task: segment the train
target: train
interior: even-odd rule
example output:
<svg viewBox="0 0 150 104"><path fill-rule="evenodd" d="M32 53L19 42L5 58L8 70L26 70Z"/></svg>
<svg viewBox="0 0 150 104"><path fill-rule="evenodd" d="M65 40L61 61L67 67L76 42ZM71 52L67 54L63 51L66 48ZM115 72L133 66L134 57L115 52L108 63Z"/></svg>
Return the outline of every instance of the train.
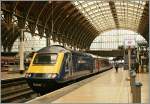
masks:
<svg viewBox="0 0 150 104"><path fill-rule="evenodd" d="M112 65L110 64L108 59L104 58L100 58L94 55L87 53L76 51L74 51L63 46L57 45L53 45L51 46L45 47L34 53L30 64L25 76L26 79L28 84L35 92L40 93L46 90L50 90L50 89L59 85L88 75L102 71L111 69L112 67Z"/></svg>
<svg viewBox="0 0 150 104"><path fill-rule="evenodd" d="M2 68L4 66L10 65L14 65L18 63L19 62L17 56L17 52L1 52L1 64Z"/></svg>

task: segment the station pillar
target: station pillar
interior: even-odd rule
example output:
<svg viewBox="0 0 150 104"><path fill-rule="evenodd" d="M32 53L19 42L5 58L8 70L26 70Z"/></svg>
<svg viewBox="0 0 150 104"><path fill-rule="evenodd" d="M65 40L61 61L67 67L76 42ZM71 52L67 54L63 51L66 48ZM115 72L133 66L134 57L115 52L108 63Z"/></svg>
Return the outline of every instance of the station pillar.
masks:
<svg viewBox="0 0 150 104"><path fill-rule="evenodd" d="M130 73L131 74L130 77L130 81L131 91L133 94L133 85L135 84L136 80L136 73L133 69Z"/></svg>
<svg viewBox="0 0 150 104"><path fill-rule="evenodd" d="M131 49L129 45L128 50L128 67L130 71L131 69Z"/></svg>
<svg viewBox="0 0 150 104"><path fill-rule="evenodd" d="M23 73L24 69L24 29L21 29L20 40L20 46L19 50L20 60L20 73Z"/></svg>
<svg viewBox="0 0 150 104"><path fill-rule="evenodd" d="M50 38L51 37L47 37L46 40L46 45L49 46L51 45Z"/></svg>

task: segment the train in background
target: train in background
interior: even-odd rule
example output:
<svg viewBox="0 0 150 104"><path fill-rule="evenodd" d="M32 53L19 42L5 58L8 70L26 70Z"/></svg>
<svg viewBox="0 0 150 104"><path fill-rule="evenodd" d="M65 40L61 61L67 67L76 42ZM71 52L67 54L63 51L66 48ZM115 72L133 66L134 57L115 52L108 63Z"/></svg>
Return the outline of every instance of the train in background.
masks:
<svg viewBox="0 0 150 104"><path fill-rule="evenodd" d="M108 59L103 58L99 58L96 56L86 53L81 52L73 51L62 46L56 45L51 45L53 46L46 47L34 53L32 60L26 73L25 77L30 87L35 91L39 93L45 91L45 90L49 90L57 85L71 81L90 74L95 73L102 71L107 70L112 68L112 65L110 64Z"/></svg>
<svg viewBox="0 0 150 104"><path fill-rule="evenodd" d="M1 52L1 71L15 71L19 70L19 66L20 62L19 52ZM25 70L28 69L30 63L30 59L31 60L34 53L35 52L24 52L24 58L25 56L24 60L24 64Z"/></svg>
<svg viewBox="0 0 150 104"><path fill-rule="evenodd" d="M2 67L8 65L13 65L18 63L20 61L18 61L16 56L17 56L18 53L16 52L1 52L1 65Z"/></svg>

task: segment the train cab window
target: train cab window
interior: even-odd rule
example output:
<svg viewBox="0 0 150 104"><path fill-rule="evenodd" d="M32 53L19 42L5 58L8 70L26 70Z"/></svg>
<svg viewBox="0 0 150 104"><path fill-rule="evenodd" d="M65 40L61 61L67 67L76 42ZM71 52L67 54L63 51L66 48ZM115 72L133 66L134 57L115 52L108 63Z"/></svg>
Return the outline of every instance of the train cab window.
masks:
<svg viewBox="0 0 150 104"><path fill-rule="evenodd" d="M45 54L37 54L34 59L33 64L55 64L56 63L57 55L58 54L53 54L47 53Z"/></svg>

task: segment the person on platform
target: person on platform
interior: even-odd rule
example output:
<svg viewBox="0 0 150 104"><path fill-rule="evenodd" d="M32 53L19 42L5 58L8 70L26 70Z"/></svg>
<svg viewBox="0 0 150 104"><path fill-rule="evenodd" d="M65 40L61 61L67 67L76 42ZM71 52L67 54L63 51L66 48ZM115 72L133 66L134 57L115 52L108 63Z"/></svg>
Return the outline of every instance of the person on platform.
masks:
<svg viewBox="0 0 150 104"><path fill-rule="evenodd" d="M139 63L137 61L135 64L135 69L136 73L139 73Z"/></svg>
<svg viewBox="0 0 150 104"><path fill-rule="evenodd" d="M116 72L118 72L118 68L119 66L117 62L115 65Z"/></svg>

